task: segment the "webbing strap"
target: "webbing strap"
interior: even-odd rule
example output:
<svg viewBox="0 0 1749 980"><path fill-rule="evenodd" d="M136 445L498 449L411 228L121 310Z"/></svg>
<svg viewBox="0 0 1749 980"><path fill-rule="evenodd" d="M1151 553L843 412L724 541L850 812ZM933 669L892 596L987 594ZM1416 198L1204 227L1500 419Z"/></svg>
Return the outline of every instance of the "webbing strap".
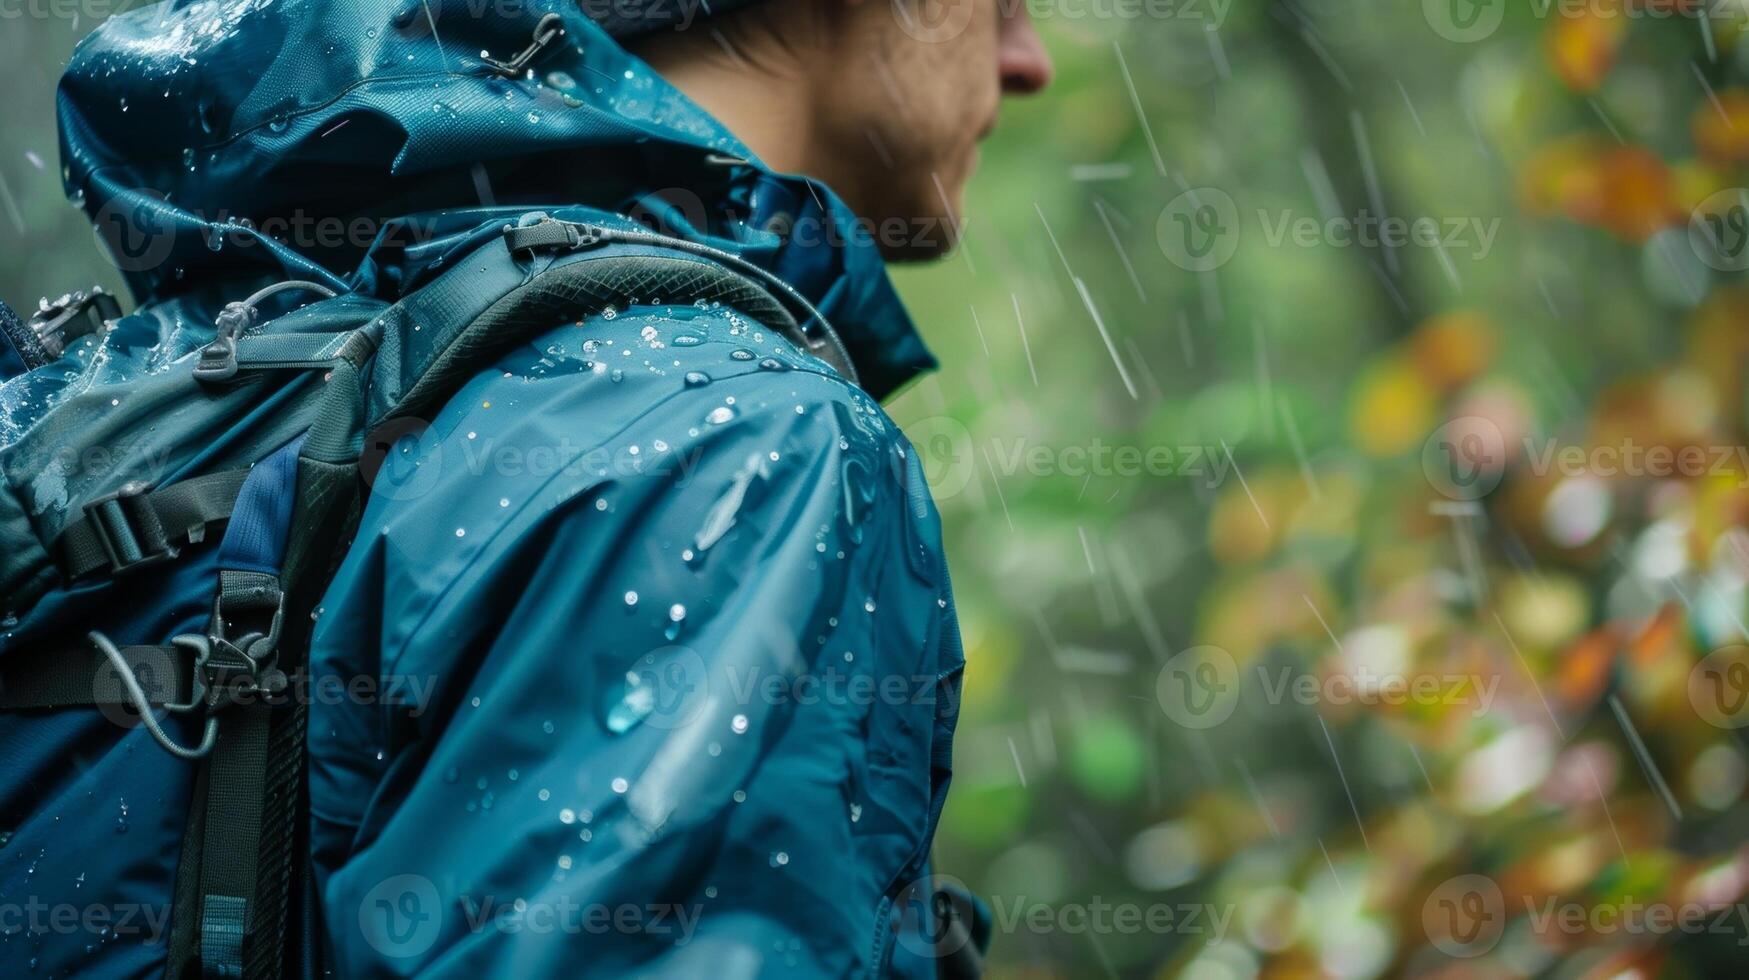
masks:
<svg viewBox="0 0 1749 980"><path fill-rule="evenodd" d="M202 540L208 526L226 520L249 471L241 469L207 474L148 491L144 486L132 487L86 504L84 516L68 523L55 542L63 573L72 580L104 569L114 573L176 556L180 544Z"/></svg>
<svg viewBox="0 0 1749 980"><path fill-rule="evenodd" d="M237 339L235 357L240 368L311 368L325 366L343 359L354 358L362 351L368 351L371 341L361 330L336 333L256 334Z"/></svg>
<svg viewBox="0 0 1749 980"><path fill-rule="evenodd" d="M0 664L0 711L79 706L120 705L132 703L116 671L103 652L84 640L76 645L37 651L35 656L7 658L18 662ZM120 647L121 653L151 705L187 704L193 698L195 650L169 644Z"/></svg>
<svg viewBox="0 0 1749 980"><path fill-rule="evenodd" d="M243 944L252 924L251 897L256 894L271 713L269 705L259 702L231 708L222 715L218 740L206 764L208 769L199 872L199 956L204 978L241 978L243 974Z"/></svg>

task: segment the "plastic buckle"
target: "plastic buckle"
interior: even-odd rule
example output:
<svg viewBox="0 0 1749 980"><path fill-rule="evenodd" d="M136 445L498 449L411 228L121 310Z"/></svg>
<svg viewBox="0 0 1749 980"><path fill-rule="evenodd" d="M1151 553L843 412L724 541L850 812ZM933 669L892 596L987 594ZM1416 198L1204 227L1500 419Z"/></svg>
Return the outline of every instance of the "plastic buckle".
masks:
<svg viewBox="0 0 1749 980"><path fill-rule="evenodd" d="M277 655L273 639L266 634L253 633L243 636L238 644L222 637L208 637L208 642L224 650L223 662L213 662L212 646L200 665L202 695L208 710L215 710L241 702L246 697L257 694L273 697L285 691L289 684L287 676L273 665Z"/></svg>
<svg viewBox="0 0 1749 980"><path fill-rule="evenodd" d="M236 355L236 344L233 338L221 335L200 349L199 361L194 369L194 376L198 381L211 383L229 380L239 372L239 366Z"/></svg>
<svg viewBox="0 0 1749 980"><path fill-rule="evenodd" d="M109 324L121 316L119 301L100 286L93 286L91 290L68 293L52 301L45 298L40 301L38 310L30 320L30 329L50 358L59 357L70 343L86 335L103 333Z"/></svg>
<svg viewBox="0 0 1749 980"><path fill-rule="evenodd" d="M144 482L131 482L110 493L86 502L83 511L109 561L111 573L118 574L178 557L179 549L165 543L157 550L149 550L135 530L142 506L132 503L151 491L151 485ZM118 531L126 534L126 541L119 538Z"/></svg>
<svg viewBox="0 0 1749 980"><path fill-rule="evenodd" d="M207 687L205 670L212 653L210 638L200 634L184 634L171 638L172 646L189 648L194 651L195 657L192 667L189 701L185 703L167 703L162 706L164 710L175 713L186 713L205 707Z"/></svg>

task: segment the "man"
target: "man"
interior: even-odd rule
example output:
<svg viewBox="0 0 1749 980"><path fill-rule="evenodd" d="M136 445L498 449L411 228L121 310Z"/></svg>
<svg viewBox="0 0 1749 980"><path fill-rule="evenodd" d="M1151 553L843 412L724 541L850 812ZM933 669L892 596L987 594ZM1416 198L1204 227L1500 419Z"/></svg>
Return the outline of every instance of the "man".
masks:
<svg viewBox="0 0 1749 980"><path fill-rule="evenodd" d="M315 672L436 678L430 711L398 731L365 705L315 706L311 719L315 854L331 953L339 975L544 976L934 976L938 923L922 917L930 844L946 789L962 659L936 519L915 455L871 398L833 370L730 314L663 293L647 304L565 325L476 379L433 422L422 453L444 471L429 493L377 496L325 604L314 651ZM962 192L1002 94L1042 89L1052 69L1024 13L994 0L962 0L931 28L908 1L774 0L680 29L648 19L617 22L659 75L633 64L619 110L759 165L737 234L778 233L772 268L828 311L869 391L882 396L928 362L874 257L929 258L952 246ZM714 224L739 206L690 187L658 187L630 210ZM372 919L377 903L405 902L409 885L439 906L387 926ZM584 169L635 147L615 145L565 165Z"/></svg>
<svg viewBox="0 0 1749 980"><path fill-rule="evenodd" d="M62 81L60 104L67 189L98 223L141 306L106 332L87 372L148 377L197 361L226 392L257 299L285 317L312 293L340 293L311 316L395 317L376 362L409 363L422 322L477 302L454 286L490 244L532 282L558 260L514 236L582 206L632 216L811 312L798 333L694 290L708 275L655 263L611 306L580 289L487 370L467 372L431 418L395 415L396 432L376 434L369 502L321 600L284 629L309 632L307 892L298 893L286 975L323 967L335 976L930 976L966 967L987 927L939 901L929 850L947 788L963 658L936 516L915 454L876 403L933 363L887 279L883 261L940 255L961 226L960 196L1001 95L1043 88L1051 68L1022 8L992 0L771 0L717 4L715 18L674 0L481 5L473 0L225 0L159 5L115 16L81 46ZM65 709L49 718L0 715L0 743L27 748L0 798L19 855L0 877L61 901L162 907L179 866L169 941L16 943L12 953L47 974L152 975L197 961L207 974L258 976L278 905L257 903L250 844L185 833L191 792L213 830L249 808L228 795L296 770L282 763L193 785L198 719L183 705L164 731L117 733L96 711ZM178 585L273 538L248 531L278 496L249 496L281 470L253 458L222 543L191 533L158 574L115 579L115 616L145 608L98 651L130 671L119 647L225 628L209 590ZM86 590L44 599L44 629L99 628ZM240 452L235 431L292 427L270 404L213 427L212 453ZM597 12L649 62L625 50L584 14ZM118 799L124 825L91 798L87 783ZM277 593L221 588L220 605ZM149 584L175 594L174 606L148 603ZM188 397L182 418L208 410L206 396ZM306 459L291 442L272 459Z"/></svg>

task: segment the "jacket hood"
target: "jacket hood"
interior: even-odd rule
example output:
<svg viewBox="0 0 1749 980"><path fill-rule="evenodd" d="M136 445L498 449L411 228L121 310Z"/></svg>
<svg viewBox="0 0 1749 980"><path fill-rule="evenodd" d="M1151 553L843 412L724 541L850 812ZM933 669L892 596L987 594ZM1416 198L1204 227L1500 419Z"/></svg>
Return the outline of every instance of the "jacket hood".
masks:
<svg viewBox="0 0 1749 980"><path fill-rule="evenodd" d="M176 0L114 16L80 45L62 81L57 105L67 194L91 216L140 303L161 300L213 279L295 275L384 292L394 277L355 272L385 235L419 235L421 221L391 219L486 206L589 205L633 215L666 231L729 249L783 277L812 300L839 331L870 393L882 398L934 363L890 283L881 257L845 203L817 181L770 172L724 127L620 46L573 4L555 0Z"/></svg>

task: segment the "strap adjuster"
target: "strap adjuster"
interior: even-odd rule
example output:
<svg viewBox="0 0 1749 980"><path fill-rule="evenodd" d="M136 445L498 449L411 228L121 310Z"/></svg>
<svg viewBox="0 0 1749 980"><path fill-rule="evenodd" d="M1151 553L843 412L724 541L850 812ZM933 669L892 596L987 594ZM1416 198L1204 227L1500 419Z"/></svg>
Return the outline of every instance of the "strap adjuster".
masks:
<svg viewBox="0 0 1749 980"><path fill-rule="evenodd" d="M544 251L572 251L595 247L606 243L609 237L607 230L596 226L550 218L538 211L525 217L521 223L504 226L503 231L507 246L512 253Z"/></svg>
<svg viewBox="0 0 1749 980"><path fill-rule="evenodd" d="M156 513L145 498L153 488L145 482L131 482L110 493L87 502L83 509L89 525L109 562L111 572L117 574L178 557L179 550L167 540Z"/></svg>

